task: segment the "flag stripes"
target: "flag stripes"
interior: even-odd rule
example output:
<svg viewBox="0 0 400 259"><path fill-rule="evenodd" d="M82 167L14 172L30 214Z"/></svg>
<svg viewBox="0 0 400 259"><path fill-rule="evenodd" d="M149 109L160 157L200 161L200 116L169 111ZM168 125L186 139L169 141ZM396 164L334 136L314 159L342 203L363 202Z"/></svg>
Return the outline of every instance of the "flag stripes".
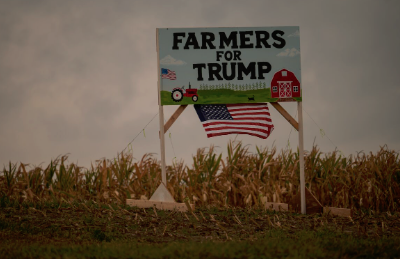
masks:
<svg viewBox="0 0 400 259"><path fill-rule="evenodd" d="M208 137L212 137L231 134L246 134L259 137L263 139L267 138L274 129L267 104L265 103L257 103L253 104L238 104L216 105L195 105L196 111L203 125Z"/></svg>
<svg viewBox="0 0 400 259"><path fill-rule="evenodd" d="M161 71L161 78L164 79L176 80L176 75L175 71L172 71L168 69L162 68Z"/></svg>

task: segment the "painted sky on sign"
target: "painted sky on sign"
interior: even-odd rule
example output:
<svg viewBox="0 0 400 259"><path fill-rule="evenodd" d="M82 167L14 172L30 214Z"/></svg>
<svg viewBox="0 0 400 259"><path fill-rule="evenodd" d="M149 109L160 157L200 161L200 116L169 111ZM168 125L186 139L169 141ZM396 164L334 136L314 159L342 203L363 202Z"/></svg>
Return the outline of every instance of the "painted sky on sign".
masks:
<svg viewBox="0 0 400 259"><path fill-rule="evenodd" d="M298 26L293 26L289 27L250 27L228 28L163 28L159 29L159 56L161 68L166 68L176 72L177 80L162 80L162 90L169 91L176 87L187 86L190 82L193 88L199 88L200 84L213 84L228 83L241 84L252 83L261 81L266 83L269 88L274 74L284 68L292 71L301 83L300 58L300 35ZM272 67L269 73L264 74L265 78L261 80L257 79L250 80L250 76L244 76L243 80L220 80L208 81L208 68L202 70L203 80L198 82L198 69L193 69L193 64L204 63L220 63L227 62L229 68L228 73L231 73L229 63L234 62L243 62L246 66L251 62L269 62ZM223 49L219 48L220 37L218 32L224 32L228 35L233 31L255 31L258 30L263 30L272 34L273 31L280 30L284 32L283 37L286 43L283 48L276 48L273 46L270 48L255 48L247 49L228 46ZM202 40L201 32L209 32L215 35L214 45L217 49L193 49L193 46L188 47L191 49L184 49L189 32L194 32L200 46L202 46ZM225 59L223 54L217 62L217 51L241 51L240 60L235 61ZM178 37L183 40L178 46L179 50L173 49L173 33L185 32L187 37ZM255 35L252 35L247 43L256 45ZM268 41L271 46L275 42L272 37ZM240 40L238 40L238 45L240 44Z"/></svg>
<svg viewBox="0 0 400 259"><path fill-rule="evenodd" d="M150 121L158 113L156 28L300 26L300 35L305 150L310 150L314 142L324 152L330 152L336 148L348 156L360 151L376 153L386 143L390 149L400 150L400 103L399 70L400 66L399 1L389 0L318 1L220 0L202 0L184 1L176 0L128 1L28 0L12 1L0 0L0 171L9 161L47 165L59 155L69 154L69 161L87 167L98 159L105 158L113 159L133 139L132 149L134 157L139 161L144 153L153 153L156 158L160 158L158 117ZM267 141L249 136L229 136L208 139L193 107L189 106L166 134L166 164L171 164L174 158L183 159L189 167L198 148L206 148L213 144L216 151L225 153L228 140L241 140L254 153L255 146L282 149L288 146L295 151L297 147L297 133L272 106L270 110L275 129ZM296 103L283 103L284 108L295 118ZM177 107L167 105L164 109L166 121Z"/></svg>

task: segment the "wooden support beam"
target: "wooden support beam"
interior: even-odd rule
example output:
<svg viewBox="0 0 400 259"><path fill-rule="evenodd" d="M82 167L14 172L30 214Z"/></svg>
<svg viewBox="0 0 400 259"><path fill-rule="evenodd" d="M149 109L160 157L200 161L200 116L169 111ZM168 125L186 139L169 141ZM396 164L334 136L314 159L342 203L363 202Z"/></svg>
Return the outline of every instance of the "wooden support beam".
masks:
<svg viewBox="0 0 400 259"><path fill-rule="evenodd" d="M305 188L306 214L310 214L321 213L323 212L323 207L319 201L316 198L309 190L308 188ZM289 204L291 205L291 209L297 212L301 212L301 196L300 191L296 196L295 195Z"/></svg>
<svg viewBox="0 0 400 259"><path fill-rule="evenodd" d="M277 102L272 102L270 104L288 121L298 132L299 130L299 125L297 121Z"/></svg>
<svg viewBox="0 0 400 259"><path fill-rule="evenodd" d="M332 215L336 215L342 217L352 217L352 210L350 209L341 208L331 207L324 207L323 210L324 213L328 214L328 213Z"/></svg>
<svg viewBox="0 0 400 259"><path fill-rule="evenodd" d="M127 205L132 207L145 208L150 208L154 207L161 210L175 210L184 212L188 211L188 209L185 203L181 203L163 202L157 201L143 200L127 199L126 202ZM190 204L192 210L196 209L195 208L194 204Z"/></svg>
<svg viewBox="0 0 400 259"><path fill-rule="evenodd" d="M268 209L276 211L288 211L288 205L289 204L285 203L267 202L267 198L266 197L262 197L261 200L262 202L265 206Z"/></svg>
<svg viewBox="0 0 400 259"><path fill-rule="evenodd" d="M172 125L177 119L180 115L186 108L189 105L180 105L176 111L173 114L170 118L166 123L164 126L164 133L166 133Z"/></svg>

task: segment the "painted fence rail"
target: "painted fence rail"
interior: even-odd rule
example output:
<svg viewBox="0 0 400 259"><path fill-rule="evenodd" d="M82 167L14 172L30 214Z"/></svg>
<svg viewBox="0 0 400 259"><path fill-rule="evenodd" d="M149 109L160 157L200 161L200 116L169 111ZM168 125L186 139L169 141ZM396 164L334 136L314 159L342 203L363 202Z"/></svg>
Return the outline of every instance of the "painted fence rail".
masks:
<svg viewBox="0 0 400 259"><path fill-rule="evenodd" d="M247 207L262 206L263 202L274 202L289 203L299 191L299 180L298 153L290 150L277 152L276 148L268 149L257 149L257 153L250 153L246 145L231 142L227 146L228 156L222 160L222 154L218 154L213 147L198 149L191 165L185 165L182 160L167 166L168 189L178 203L188 199L197 206L209 205L218 206ZM134 159L131 154L120 154L115 159L98 161L89 168L84 168L72 163L68 164L66 156L60 156L45 167L34 167L21 163L9 163L0 174L0 197L19 201L84 200L111 201L125 203L127 198L140 199L149 198L161 182L161 171L160 162L150 154L145 154L139 161ZM356 209L368 209L376 211L400 211L400 166L399 153L384 146L376 153L360 153L346 157L341 156L337 150L325 155L315 145L312 150L306 153L305 164L306 186L323 206Z"/></svg>

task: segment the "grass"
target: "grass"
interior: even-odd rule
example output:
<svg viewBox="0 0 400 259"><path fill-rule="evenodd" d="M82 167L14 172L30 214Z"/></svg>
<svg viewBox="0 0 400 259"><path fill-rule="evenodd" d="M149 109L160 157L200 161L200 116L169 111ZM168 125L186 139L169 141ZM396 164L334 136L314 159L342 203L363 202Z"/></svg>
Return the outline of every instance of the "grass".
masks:
<svg viewBox="0 0 400 259"><path fill-rule="evenodd" d="M335 258L351 257L372 258L380 257L393 258L400 256L400 225L399 214L393 213L368 214L361 211L352 218L341 218L327 214L311 215L304 215L285 212L275 212L262 209L253 209L206 207L198 208L194 214L127 207L116 204L102 204L86 201L88 202L56 203L11 203L0 209L0 253L3 258L173 258L279 258L287 257L296 258L320 258L324 257Z"/></svg>
<svg viewBox="0 0 400 259"><path fill-rule="evenodd" d="M172 105L195 104L213 104L218 103L222 104L237 103L243 103L266 102L276 102L279 98L271 98L270 88L265 89L255 90L240 91L236 91L227 89L207 90L198 90L198 95L199 97L197 102L193 102L190 97L184 97L180 102L176 102L172 100L171 96L171 92L167 91L161 91L161 99L163 105ZM254 94L255 101L249 101L247 97L253 97Z"/></svg>
<svg viewBox="0 0 400 259"><path fill-rule="evenodd" d="M189 242L174 242L166 244L144 244L133 242L117 242L77 245L47 245L35 244L19 247L22 249L2 249L3 258L125 258L289 258L351 258L355 257L360 258L399 258L399 239L393 239L385 238L381 240L356 239L350 236L333 234L325 231L315 232L303 232L298 234L286 235L280 231L272 231L269 236L257 241L231 242L223 242L219 243L208 241L203 243Z"/></svg>

